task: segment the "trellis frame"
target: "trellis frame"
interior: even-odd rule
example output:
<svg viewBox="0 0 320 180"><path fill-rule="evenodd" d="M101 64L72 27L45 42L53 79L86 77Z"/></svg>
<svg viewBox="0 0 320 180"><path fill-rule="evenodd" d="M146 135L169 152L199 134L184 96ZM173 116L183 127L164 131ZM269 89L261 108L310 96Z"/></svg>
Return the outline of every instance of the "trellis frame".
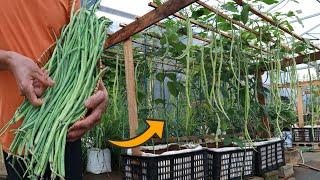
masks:
<svg viewBox="0 0 320 180"><path fill-rule="evenodd" d="M106 41L105 48L111 47L121 42L125 42L124 45L124 49L126 49L125 56L126 85L127 89L128 103L129 120L130 128L130 136L131 138L135 136L135 132L138 128L138 121L136 97L135 89L133 85L134 83L134 77L131 75L134 74L134 63L132 50L130 54L130 47L132 49L132 42L131 37L136 34L166 18L171 15L181 19L186 19L182 16L177 13L177 12L182 9L197 1L198 0L168 0L167 2L151 11L120 30L111 35ZM291 66L293 61L297 62L294 64L300 64L304 63L305 58L310 57L310 60L313 61L320 59L320 51L319 51L304 55L300 54L299 56L292 58L284 58L282 62L283 67ZM214 10L215 9L200 1L197 3L202 6L228 20L233 24L241 27L252 33L254 32L248 27L244 25L238 21L232 20L222 13ZM277 23L267 16L250 6L249 10L253 13L272 25L277 27ZM289 34L299 40L305 42L303 38L295 33L291 32L283 26L278 26L281 30ZM204 28L212 30L210 27L201 24L196 21L191 21L192 23ZM216 32L228 38L234 38L226 33L222 32ZM139 149L136 147L133 151L133 155L140 155ZM259 102L263 104L265 100L263 95L259 95ZM269 123L267 119L263 117L263 122L268 129ZM244 4L242 0L234 0L237 4L242 6ZM260 69L257 73L261 76L266 69ZM312 44L311 44L315 49L320 50L320 48ZM264 50L257 47L251 47L257 49ZM281 46L285 48L289 48L283 45ZM262 83L259 84L262 86Z"/></svg>

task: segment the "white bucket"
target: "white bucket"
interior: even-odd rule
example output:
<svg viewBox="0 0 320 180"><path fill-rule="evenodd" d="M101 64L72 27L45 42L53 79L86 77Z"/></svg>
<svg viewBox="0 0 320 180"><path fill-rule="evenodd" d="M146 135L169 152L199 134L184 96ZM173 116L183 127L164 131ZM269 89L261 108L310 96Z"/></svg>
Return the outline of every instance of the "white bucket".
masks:
<svg viewBox="0 0 320 180"><path fill-rule="evenodd" d="M88 149L87 156L88 154L87 172L89 172L95 174L100 174L113 171L111 169L111 154L109 149L105 149L103 150L95 148L90 148L92 149Z"/></svg>

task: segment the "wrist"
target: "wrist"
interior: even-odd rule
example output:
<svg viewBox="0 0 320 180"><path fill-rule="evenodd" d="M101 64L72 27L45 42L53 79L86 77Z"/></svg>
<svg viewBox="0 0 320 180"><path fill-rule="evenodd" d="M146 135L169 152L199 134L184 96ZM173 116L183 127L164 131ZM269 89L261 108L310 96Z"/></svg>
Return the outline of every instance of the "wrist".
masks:
<svg viewBox="0 0 320 180"><path fill-rule="evenodd" d="M15 53L10 51L4 51L0 50L0 67L1 65L2 69L9 70L11 71L15 65L15 58L13 58Z"/></svg>

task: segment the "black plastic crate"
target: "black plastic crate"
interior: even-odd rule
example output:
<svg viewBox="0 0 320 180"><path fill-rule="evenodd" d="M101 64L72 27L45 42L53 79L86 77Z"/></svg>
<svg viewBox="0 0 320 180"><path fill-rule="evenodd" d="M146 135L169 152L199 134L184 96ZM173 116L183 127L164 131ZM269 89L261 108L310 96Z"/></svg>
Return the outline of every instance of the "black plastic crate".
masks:
<svg viewBox="0 0 320 180"><path fill-rule="evenodd" d="M311 133L312 141L313 142L320 142L320 128L318 127L314 127L313 130L314 134L312 135Z"/></svg>
<svg viewBox="0 0 320 180"><path fill-rule="evenodd" d="M121 158L122 163L121 168L122 176L124 180L173 180L177 179L182 180L205 180L207 175L206 165L207 163L206 150L201 150L199 151L195 151L177 154L151 157L140 156L122 155Z"/></svg>
<svg viewBox="0 0 320 180"><path fill-rule="evenodd" d="M293 143L294 142L313 142L312 129L313 128L292 128ZM318 132L317 134L319 134ZM318 137L317 139L319 139Z"/></svg>
<svg viewBox="0 0 320 180"><path fill-rule="evenodd" d="M273 140L269 141L256 143L255 160L255 174L258 175L262 175L267 172L279 169L280 167L285 165L284 146L284 141L282 140Z"/></svg>
<svg viewBox="0 0 320 180"><path fill-rule="evenodd" d="M243 149L239 148L221 148L217 149L207 149L208 165L208 179L213 180L237 180L244 179L250 177L254 174L254 150L250 148Z"/></svg>

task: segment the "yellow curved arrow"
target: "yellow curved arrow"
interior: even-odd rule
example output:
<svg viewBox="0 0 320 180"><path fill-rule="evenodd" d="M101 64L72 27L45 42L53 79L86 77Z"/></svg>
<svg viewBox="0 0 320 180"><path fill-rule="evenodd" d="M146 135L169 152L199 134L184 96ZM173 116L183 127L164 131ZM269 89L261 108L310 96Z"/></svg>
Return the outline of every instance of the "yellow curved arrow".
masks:
<svg viewBox="0 0 320 180"><path fill-rule="evenodd" d="M146 120L146 122L149 126L149 128L148 128L140 135L131 139L124 141L115 141L109 140L110 143L119 147L124 148L132 148L140 145L144 143L154 136L156 133L159 138L162 138L164 123L164 121L162 120Z"/></svg>

